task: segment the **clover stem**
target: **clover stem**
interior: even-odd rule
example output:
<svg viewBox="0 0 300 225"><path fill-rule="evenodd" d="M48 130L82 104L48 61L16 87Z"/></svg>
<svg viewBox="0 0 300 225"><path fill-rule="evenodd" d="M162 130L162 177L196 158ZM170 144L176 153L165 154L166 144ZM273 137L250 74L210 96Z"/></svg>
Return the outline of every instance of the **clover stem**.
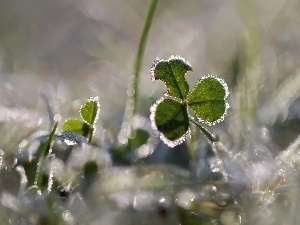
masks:
<svg viewBox="0 0 300 225"><path fill-rule="evenodd" d="M88 137L88 143L91 144L92 144L92 141L94 133L94 125L90 125Z"/></svg>
<svg viewBox="0 0 300 225"><path fill-rule="evenodd" d="M137 51L134 66L134 73L131 78L128 90L128 98L126 104L123 122L121 128L121 130L118 136L119 142L123 143L127 142L128 138L131 136L132 130L132 120L137 111L138 97L139 97L138 92L138 88L140 73L141 68L145 49L148 35L152 22L154 14L158 0L151 0L148 9L144 24Z"/></svg>
<svg viewBox="0 0 300 225"><path fill-rule="evenodd" d="M210 142L214 143L219 141L219 140L216 136L211 133L198 122L193 118L189 116L189 120L198 127L203 134L207 137Z"/></svg>
<svg viewBox="0 0 300 225"><path fill-rule="evenodd" d="M196 144L195 146L196 134L196 127L195 125L191 125L190 128L190 138L188 140L188 151L190 158L191 162L194 162L195 160L195 149L194 151Z"/></svg>
<svg viewBox="0 0 300 225"><path fill-rule="evenodd" d="M219 166L222 173L226 182L228 181L228 178L230 170L226 165L224 162L229 160L233 158L231 152L226 149L226 148L219 139L219 138L214 135L211 133L206 129L198 122L196 120L189 116L189 120L198 127L201 131L208 139L212 144L213 150L216 156L220 161Z"/></svg>

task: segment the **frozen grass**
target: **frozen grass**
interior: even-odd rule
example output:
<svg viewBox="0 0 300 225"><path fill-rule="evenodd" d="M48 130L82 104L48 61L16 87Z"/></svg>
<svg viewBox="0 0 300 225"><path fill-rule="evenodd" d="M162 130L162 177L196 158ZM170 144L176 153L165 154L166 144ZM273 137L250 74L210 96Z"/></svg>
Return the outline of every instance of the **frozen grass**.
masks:
<svg viewBox="0 0 300 225"><path fill-rule="evenodd" d="M41 1L33 8L30 0L17 5L5 2L0 3L0 25L3 31L0 35L1 74L0 79L0 134L0 168L0 216L3 224L173 224L191 225L196 224L287 224L291 225L298 224L300 200L299 190L300 160L300 55L299 4L297 0L276 0L271 3L258 1L172 1L160 1L157 6L140 74L139 93L136 112L140 113L132 119L133 134L124 146L119 144L118 136L127 97L126 93L143 21L147 6L144 1L86 1L82 2L60 1ZM195 72L189 72L187 76L189 83L194 83L203 75L211 73L221 75L228 84L230 108L224 122L209 128L221 141L211 144L195 127L191 127L192 138L185 143L172 149L160 142L149 121L150 107L165 89L161 84L151 83L150 66L157 56L168 57L173 54L180 54L190 61ZM42 188L34 186L37 164L54 122L49 120L49 115L61 114L63 119L77 116L81 106L89 96L100 96L101 112L92 145L85 144L69 146L59 140L53 142L52 154L44 159Z"/></svg>

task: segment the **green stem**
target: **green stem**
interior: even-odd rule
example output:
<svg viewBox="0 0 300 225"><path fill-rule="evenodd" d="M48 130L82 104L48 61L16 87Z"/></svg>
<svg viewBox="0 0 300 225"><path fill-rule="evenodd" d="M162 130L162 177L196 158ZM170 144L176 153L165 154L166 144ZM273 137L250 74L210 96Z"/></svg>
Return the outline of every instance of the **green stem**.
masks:
<svg viewBox="0 0 300 225"><path fill-rule="evenodd" d="M194 124L197 125L195 126L201 130L201 131L208 139L212 144L213 150L216 156L220 161L221 162L219 165L220 168L223 173L224 179L226 181L228 181L228 171L230 171L226 166L224 163L224 160L232 159L233 158L231 154L222 143L219 139L219 138L214 135L211 133L198 122L196 120L189 116L189 120Z"/></svg>
<svg viewBox="0 0 300 225"><path fill-rule="evenodd" d="M187 148L188 146L188 151L190 158L190 159L192 163L195 161L195 150L194 150L196 146L195 147L196 133L196 127L195 125L191 125L190 128L190 138L188 139L188 143Z"/></svg>
<svg viewBox="0 0 300 225"><path fill-rule="evenodd" d="M207 137L210 142L214 143L219 141L219 139L211 133L198 122L194 119L191 117L189 117L189 120L199 128L203 134Z"/></svg>
<svg viewBox="0 0 300 225"><path fill-rule="evenodd" d="M144 54L148 35L152 22L154 14L158 0L151 0L148 9L143 28L139 43L137 52L134 65L134 73L130 81L129 88L129 92L128 99L126 105L123 122L119 136L119 142L126 142L128 138L131 134L132 124L132 119L137 112L138 98L139 97L138 92L138 87L141 68Z"/></svg>
<svg viewBox="0 0 300 225"><path fill-rule="evenodd" d="M37 164L37 168L36 173L34 184L35 185L40 188L41 188L42 180L42 172L45 156L46 158L46 155L51 153L51 150L53 141L58 124L58 122L56 122L52 130L47 143L47 146L42 148L42 149L39 160Z"/></svg>
<svg viewBox="0 0 300 225"><path fill-rule="evenodd" d="M92 125L90 125L89 134L88 139L88 143L91 144L92 144L92 141L94 133L94 126Z"/></svg>
<svg viewBox="0 0 300 225"><path fill-rule="evenodd" d="M151 0L146 17L138 48L138 50L136 56L134 67L134 77L132 85L133 91L134 91L133 96L133 114L135 114L137 110L138 94L138 84L143 58L149 31L151 26L154 14L158 0Z"/></svg>

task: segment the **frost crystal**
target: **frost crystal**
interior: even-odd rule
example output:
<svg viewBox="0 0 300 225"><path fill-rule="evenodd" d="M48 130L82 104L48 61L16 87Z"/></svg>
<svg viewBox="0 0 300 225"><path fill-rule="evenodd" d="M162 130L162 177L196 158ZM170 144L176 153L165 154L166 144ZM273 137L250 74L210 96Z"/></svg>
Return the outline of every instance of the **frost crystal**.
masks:
<svg viewBox="0 0 300 225"><path fill-rule="evenodd" d="M150 109L150 113L151 127L154 129L152 130L158 131L157 127L155 123L155 114L157 106L166 98L162 97L153 104Z"/></svg>
<svg viewBox="0 0 300 225"><path fill-rule="evenodd" d="M97 96L95 97L89 97L87 100L87 102L92 102L96 103L97 109L96 108L96 113L94 121L94 123L95 125L98 119L99 119L100 109L99 97ZM85 104L83 104L80 108L80 113L82 109L83 108L85 107ZM89 122L84 120L83 118L84 122L85 122L89 124Z"/></svg>
<svg viewBox="0 0 300 225"><path fill-rule="evenodd" d="M171 56L168 60L168 61L177 60L181 60L182 61L190 67L191 67L191 64L186 60L182 57L178 55L171 55Z"/></svg>
<svg viewBox="0 0 300 225"><path fill-rule="evenodd" d="M172 148L183 143L186 139L188 137L190 137L190 127L185 134L180 138L173 141L172 141L168 139L161 133L160 134L160 139L167 145Z"/></svg>
<svg viewBox="0 0 300 225"><path fill-rule="evenodd" d="M164 61L169 61L164 58L160 58L158 56L153 63L150 70L151 80L155 80L154 72L156 67L158 63Z"/></svg>
<svg viewBox="0 0 300 225"><path fill-rule="evenodd" d="M163 62L168 62L174 60L180 60L184 62L186 64L191 67L191 64L186 60L182 57L178 55L171 55L169 59L161 58L157 57L153 63L150 70L151 80L155 80L155 76L154 75L155 69L158 63Z"/></svg>

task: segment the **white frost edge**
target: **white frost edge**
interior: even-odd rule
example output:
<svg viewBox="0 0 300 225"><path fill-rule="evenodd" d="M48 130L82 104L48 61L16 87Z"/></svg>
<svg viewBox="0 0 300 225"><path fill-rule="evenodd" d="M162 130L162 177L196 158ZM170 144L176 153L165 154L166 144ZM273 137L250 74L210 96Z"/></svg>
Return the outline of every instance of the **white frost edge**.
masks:
<svg viewBox="0 0 300 225"><path fill-rule="evenodd" d="M94 122L95 125L97 121L98 121L100 113L100 106L99 97L97 96L95 97L90 97L86 100L88 101L82 105L81 106L79 111L80 113L80 115L83 121L88 124L91 125L90 123L89 123L85 120L84 119L81 113L82 108L89 102L95 102L97 105L97 110ZM94 128L94 132L95 134L95 130Z"/></svg>
<svg viewBox="0 0 300 225"><path fill-rule="evenodd" d="M188 128L187 132L181 137L180 138L173 141L172 141L168 139L159 131L158 131L157 127L155 123L155 114L157 106L164 100L167 99L164 97L162 97L158 100L151 106L150 111L150 117L151 125L152 129L156 132L158 132L160 139L167 145L172 148L183 143L186 139L186 138L190 136L190 128Z"/></svg>
<svg viewBox="0 0 300 225"><path fill-rule="evenodd" d="M229 102L228 104L227 98L229 94L229 90L227 85L225 81L217 75L213 74L203 75L199 80L199 82L208 78L213 78L220 82L220 83L223 87L225 91L224 102L225 100L225 111L223 115L218 120L211 122L206 121L198 117L199 122L206 124L210 126L215 125L220 122L223 121L224 121L225 116L227 115L227 111L230 107ZM193 91L192 89L191 93Z"/></svg>
<svg viewBox="0 0 300 225"><path fill-rule="evenodd" d="M184 58L179 55L172 55L168 58L170 59L161 58L157 57L153 63L150 70L151 80L155 80L155 76L154 75L155 69L158 63L163 62L161 61L168 62L174 60L180 60L182 61L190 67L192 68L190 63Z"/></svg>

